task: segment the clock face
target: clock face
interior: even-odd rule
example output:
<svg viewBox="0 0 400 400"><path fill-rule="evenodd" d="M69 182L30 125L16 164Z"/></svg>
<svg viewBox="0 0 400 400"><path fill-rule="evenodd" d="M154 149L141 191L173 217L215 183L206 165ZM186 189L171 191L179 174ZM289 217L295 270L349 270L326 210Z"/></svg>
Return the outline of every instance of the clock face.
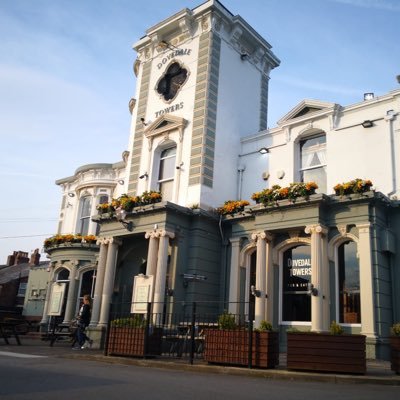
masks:
<svg viewBox="0 0 400 400"><path fill-rule="evenodd" d="M186 69L181 67L178 62L173 62L167 69L164 74L159 81L157 85L157 92L163 96L164 100L169 101L176 97L179 90L185 82L187 78L188 73Z"/></svg>

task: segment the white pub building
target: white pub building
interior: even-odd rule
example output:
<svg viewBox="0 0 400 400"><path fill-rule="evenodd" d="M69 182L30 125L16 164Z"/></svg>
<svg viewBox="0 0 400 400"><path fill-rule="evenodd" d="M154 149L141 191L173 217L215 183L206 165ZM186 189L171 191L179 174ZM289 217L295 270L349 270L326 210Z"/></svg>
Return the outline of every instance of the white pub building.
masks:
<svg viewBox="0 0 400 400"><path fill-rule="evenodd" d="M63 196L58 233L96 234L97 245L57 246L47 248L51 261L51 280L43 320L61 310L66 323L74 317L82 294L91 293L94 299L90 329L92 337L103 337L108 322L111 303L131 302L134 297L134 280L145 277L151 280L147 300L153 304L153 312L163 312L163 302L172 294L169 312L182 311L183 303L213 301L221 307L229 303L229 312L245 313L254 306L256 326L261 320L269 320L280 333L281 348L285 348L286 330L291 327L326 332L334 319L350 332L366 334L369 358L387 357L390 326L400 318L400 261L400 89L378 96L361 94L359 103L345 106L314 100L304 100L279 120L276 127L267 130L268 103L275 100L267 96L271 71L280 64L269 43L238 15L234 15L217 0L209 0L193 9L184 9L150 28L133 47L137 54L134 66L138 89L129 103L132 121L129 143L121 161L114 164L92 164L79 167L73 176L58 180ZM253 194L274 186L289 187L291 183L312 181L319 185L315 195L257 205L251 198ZM138 196L149 191L161 191L162 202L134 208L123 214L98 215L97 206L121 195ZM336 194L334 186L357 179L373 182L373 190L352 194ZM248 200L250 204L239 211L220 216L215 210L227 200ZM52 295L62 283L65 289L58 311Z"/></svg>

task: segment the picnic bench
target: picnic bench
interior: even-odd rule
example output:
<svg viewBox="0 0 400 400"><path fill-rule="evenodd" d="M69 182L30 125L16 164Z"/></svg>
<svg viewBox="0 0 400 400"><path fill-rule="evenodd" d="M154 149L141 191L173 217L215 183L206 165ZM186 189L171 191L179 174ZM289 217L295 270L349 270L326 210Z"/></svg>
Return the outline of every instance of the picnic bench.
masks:
<svg viewBox="0 0 400 400"><path fill-rule="evenodd" d="M26 325L25 321L20 319L6 318L0 321L0 337L2 337L7 345L10 344L8 339L13 336L15 339L18 345L22 345L19 337L20 333L25 333L25 329Z"/></svg>
<svg viewBox="0 0 400 400"><path fill-rule="evenodd" d="M76 328L72 327L69 323L60 323L56 325L48 332L48 339L50 342L50 346L52 347L56 341L69 341L72 347L75 344L76 340Z"/></svg>

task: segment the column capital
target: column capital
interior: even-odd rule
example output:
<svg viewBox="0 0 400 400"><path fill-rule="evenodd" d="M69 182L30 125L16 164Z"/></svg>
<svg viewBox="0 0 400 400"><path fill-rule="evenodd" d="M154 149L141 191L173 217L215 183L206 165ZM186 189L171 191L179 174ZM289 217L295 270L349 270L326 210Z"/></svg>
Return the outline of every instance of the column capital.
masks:
<svg viewBox="0 0 400 400"><path fill-rule="evenodd" d="M158 236L159 237L169 237L170 239L174 239L175 235L175 233L167 231L168 230L160 230L159 229L157 237Z"/></svg>
<svg viewBox="0 0 400 400"><path fill-rule="evenodd" d="M270 233L265 231L261 231L259 232L255 232L251 234L251 238L253 241L257 241L259 239L265 240L269 242L270 241L272 241L273 237L274 236Z"/></svg>
<svg viewBox="0 0 400 400"><path fill-rule="evenodd" d="M96 242L97 245L105 245L109 244L109 238L103 237L99 237Z"/></svg>
<svg viewBox="0 0 400 400"><path fill-rule="evenodd" d="M119 246L123 245L122 244L122 240L118 238L114 237L110 237L112 238L109 238L109 244L113 244Z"/></svg>
<svg viewBox="0 0 400 400"><path fill-rule="evenodd" d="M149 231L145 233L145 238L147 239L151 238L155 239L153 238L158 238L159 235L158 234L157 230L152 230L154 231Z"/></svg>
<svg viewBox="0 0 400 400"><path fill-rule="evenodd" d="M102 237L97 239L96 244L101 245L115 244L120 245L122 244L122 241L119 239L115 237Z"/></svg>
<svg viewBox="0 0 400 400"><path fill-rule="evenodd" d="M306 226L305 231L305 233L310 234L316 233L320 234L325 235L328 233L328 229L324 226L317 224L313 225L310 225Z"/></svg>

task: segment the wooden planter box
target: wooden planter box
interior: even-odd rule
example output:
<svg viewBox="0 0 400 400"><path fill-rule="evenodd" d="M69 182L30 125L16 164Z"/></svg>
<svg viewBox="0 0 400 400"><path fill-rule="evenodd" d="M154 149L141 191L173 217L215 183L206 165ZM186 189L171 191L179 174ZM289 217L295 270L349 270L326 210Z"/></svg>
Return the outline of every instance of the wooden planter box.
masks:
<svg viewBox="0 0 400 400"><path fill-rule="evenodd" d="M111 327L108 340L107 353L109 355L132 356L152 356L161 354L162 332L162 328L155 328L150 332L148 340L148 351L145 350L145 328L117 327Z"/></svg>
<svg viewBox="0 0 400 400"><path fill-rule="evenodd" d="M347 373L354 374L366 374L366 337L363 335L332 335L328 333L287 333L287 368L295 370Z"/></svg>
<svg viewBox="0 0 400 400"><path fill-rule="evenodd" d="M207 330L205 333L205 343L204 358L206 362L228 365L233 365L248 366L249 362L249 333L244 330ZM279 341L277 332L253 332L252 342L252 366L260 368L273 368L279 364Z"/></svg>
<svg viewBox="0 0 400 400"><path fill-rule="evenodd" d="M396 374L400 374L400 336L392 336L391 338L390 336L391 356L391 370L395 372Z"/></svg>

